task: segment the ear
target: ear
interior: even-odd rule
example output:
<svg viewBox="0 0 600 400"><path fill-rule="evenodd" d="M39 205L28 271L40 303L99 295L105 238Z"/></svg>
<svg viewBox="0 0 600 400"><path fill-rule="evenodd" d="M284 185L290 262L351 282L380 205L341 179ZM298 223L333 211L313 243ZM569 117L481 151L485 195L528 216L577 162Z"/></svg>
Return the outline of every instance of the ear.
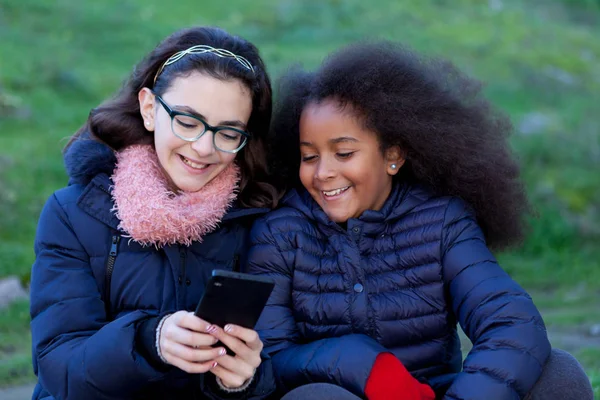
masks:
<svg viewBox="0 0 600 400"><path fill-rule="evenodd" d="M139 103L140 113L144 122L144 127L150 132L154 132L154 120L155 112L154 114L155 104L155 97L151 90L145 87L139 91L138 95L138 99Z"/></svg>
<svg viewBox="0 0 600 400"><path fill-rule="evenodd" d="M391 176L395 176L406 161L404 154L399 146L393 146L385 150L384 157L386 161L386 172Z"/></svg>

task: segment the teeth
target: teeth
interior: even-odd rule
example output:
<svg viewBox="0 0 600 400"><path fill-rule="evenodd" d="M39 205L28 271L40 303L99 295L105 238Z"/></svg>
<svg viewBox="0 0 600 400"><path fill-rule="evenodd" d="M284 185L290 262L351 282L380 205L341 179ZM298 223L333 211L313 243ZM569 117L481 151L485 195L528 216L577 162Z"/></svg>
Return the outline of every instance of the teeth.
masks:
<svg viewBox="0 0 600 400"><path fill-rule="evenodd" d="M191 167L197 169L204 169L208 167L208 164L201 164L195 163L186 158L182 156L182 161Z"/></svg>
<svg viewBox="0 0 600 400"><path fill-rule="evenodd" d="M349 187L348 185L347 187L341 188L331 191L323 191L324 195L329 197L338 195L343 192L347 190Z"/></svg>

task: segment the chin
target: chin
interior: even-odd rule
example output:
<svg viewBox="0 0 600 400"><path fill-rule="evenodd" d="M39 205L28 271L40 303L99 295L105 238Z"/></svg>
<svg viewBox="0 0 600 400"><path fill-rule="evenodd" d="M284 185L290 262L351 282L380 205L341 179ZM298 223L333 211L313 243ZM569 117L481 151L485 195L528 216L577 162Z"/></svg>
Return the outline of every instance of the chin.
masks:
<svg viewBox="0 0 600 400"><path fill-rule="evenodd" d="M341 213L337 213L333 212L334 213L327 212L326 213L330 219L334 222L339 223L343 223L347 222L350 217L346 215L342 215Z"/></svg>
<svg viewBox="0 0 600 400"><path fill-rule="evenodd" d="M174 182L179 191L191 193L196 192L202 189L206 184L206 182L202 183L197 182L182 181L178 182Z"/></svg>
<svg viewBox="0 0 600 400"><path fill-rule="evenodd" d="M205 185L206 187L206 182L205 184L199 185L189 185L184 188L183 191L191 193L197 192L204 188Z"/></svg>

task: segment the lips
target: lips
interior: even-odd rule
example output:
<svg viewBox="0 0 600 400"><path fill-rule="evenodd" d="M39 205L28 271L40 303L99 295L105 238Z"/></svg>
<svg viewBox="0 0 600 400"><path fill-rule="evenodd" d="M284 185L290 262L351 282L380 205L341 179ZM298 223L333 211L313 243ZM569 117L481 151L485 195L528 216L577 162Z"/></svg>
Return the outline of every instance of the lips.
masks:
<svg viewBox="0 0 600 400"><path fill-rule="evenodd" d="M180 156L181 160L188 166L192 168L197 170L201 170L205 169L210 166L210 164L206 164L198 163L187 158L181 155Z"/></svg>
<svg viewBox="0 0 600 400"><path fill-rule="evenodd" d="M333 197L341 194L350 188L350 186L345 186L347 187L344 187L328 191L321 191L325 197Z"/></svg>

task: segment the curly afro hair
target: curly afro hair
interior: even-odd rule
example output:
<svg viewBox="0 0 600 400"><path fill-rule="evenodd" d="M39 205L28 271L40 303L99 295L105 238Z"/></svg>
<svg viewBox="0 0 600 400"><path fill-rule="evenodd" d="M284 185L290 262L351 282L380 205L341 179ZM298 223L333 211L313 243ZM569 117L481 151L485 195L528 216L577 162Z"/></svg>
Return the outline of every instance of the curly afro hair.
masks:
<svg viewBox="0 0 600 400"><path fill-rule="evenodd" d="M520 179L520 169L511 151L508 138L512 131L512 125L507 117L491 106L481 93L482 83L465 76L449 61L421 56L401 45L385 41L355 43L330 55L316 71L310 73L295 66L278 80L278 94L271 129L271 168L288 188L301 186L298 176L300 162L299 139L299 124L301 113L308 103L317 104L325 100L336 100L342 108L354 113L364 126L377 134L383 150L395 145L401 147L407 161L395 179L428 185L436 194L460 197L472 206L490 247L498 249L520 242L524 233L524 216L531 211L524 186Z"/></svg>

